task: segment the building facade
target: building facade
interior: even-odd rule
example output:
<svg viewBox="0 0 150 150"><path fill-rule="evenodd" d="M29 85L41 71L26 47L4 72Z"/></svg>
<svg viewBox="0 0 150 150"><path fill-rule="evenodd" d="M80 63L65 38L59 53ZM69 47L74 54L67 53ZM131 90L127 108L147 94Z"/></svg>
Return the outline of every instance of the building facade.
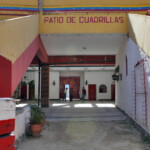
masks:
<svg viewBox="0 0 150 150"><path fill-rule="evenodd" d="M49 107L49 99L60 99L62 96L62 90L65 84L69 84L70 87L75 87L76 91L76 98L81 98L81 91L83 86L85 86L87 93L86 99L111 99L111 87L114 83L112 76L114 77L116 89L116 105L131 117L149 133L150 132L149 109L149 57L150 53L149 49L150 45L149 42L150 20L149 16L150 2L146 0L138 1L140 0L115 0L111 1L99 0L85 2L84 0L77 1L69 0L61 0L57 1L53 0L25 0L27 1L19 0L1 0L0 3L0 63L0 97L12 97L15 91L22 79L27 69L30 65L39 67L39 70L35 76L36 84L41 83L35 89L36 93L35 96L41 97L41 107ZM89 97L92 95L93 89L95 93L94 97ZM41 75L39 78L37 74Z"/></svg>

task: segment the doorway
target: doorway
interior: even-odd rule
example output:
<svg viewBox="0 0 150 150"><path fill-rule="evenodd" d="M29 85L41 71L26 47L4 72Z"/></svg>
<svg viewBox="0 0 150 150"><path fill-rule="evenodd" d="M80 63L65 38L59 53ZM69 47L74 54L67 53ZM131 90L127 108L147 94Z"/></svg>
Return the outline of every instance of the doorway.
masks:
<svg viewBox="0 0 150 150"><path fill-rule="evenodd" d="M88 94L89 100L96 100L96 84L89 84L88 87Z"/></svg>
<svg viewBox="0 0 150 150"><path fill-rule="evenodd" d="M80 77L75 77L71 76L73 77L60 77L60 98L63 98L63 90L65 87L66 84L68 88L68 84L69 85L69 89L73 88L73 95L74 99L79 99L80 98L79 94L80 88Z"/></svg>
<svg viewBox="0 0 150 150"><path fill-rule="evenodd" d="M27 99L27 85L25 84L21 84L21 99Z"/></svg>
<svg viewBox="0 0 150 150"><path fill-rule="evenodd" d="M65 84L65 89L67 89L66 92L66 100L70 100L70 93L69 95L70 91L69 93L70 89L70 85L69 84Z"/></svg>
<svg viewBox="0 0 150 150"><path fill-rule="evenodd" d="M114 101L115 101L115 84L111 84L111 100Z"/></svg>

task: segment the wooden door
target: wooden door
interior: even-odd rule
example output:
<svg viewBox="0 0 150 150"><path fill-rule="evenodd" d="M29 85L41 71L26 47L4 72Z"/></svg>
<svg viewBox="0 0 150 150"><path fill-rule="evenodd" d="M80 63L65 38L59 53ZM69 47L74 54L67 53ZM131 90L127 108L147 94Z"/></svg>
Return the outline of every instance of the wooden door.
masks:
<svg viewBox="0 0 150 150"><path fill-rule="evenodd" d="M27 99L27 85L21 85L21 99Z"/></svg>
<svg viewBox="0 0 150 150"><path fill-rule="evenodd" d="M96 84L89 84L88 87L88 94L89 100L96 100Z"/></svg>
<svg viewBox="0 0 150 150"><path fill-rule="evenodd" d="M115 84L112 84L111 87L111 100L115 101Z"/></svg>
<svg viewBox="0 0 150 150"><path fill-rule="evenodd" d="M30 87L29 85L29 99L32 100L33 100L35 96L34 92L35 94L35 87L34 86Z"/></svg>
<svg viewBox="0 0 150 150"><path fill-rule="evenodd" d="M80 77L75 77L71 76L73 77L60 77L60 98L63 98L63 89L65 88L65 84L69 84L71 90L72 87L73 89L73 98L79 99L80 97L79 93L80 89Z"/></svg>

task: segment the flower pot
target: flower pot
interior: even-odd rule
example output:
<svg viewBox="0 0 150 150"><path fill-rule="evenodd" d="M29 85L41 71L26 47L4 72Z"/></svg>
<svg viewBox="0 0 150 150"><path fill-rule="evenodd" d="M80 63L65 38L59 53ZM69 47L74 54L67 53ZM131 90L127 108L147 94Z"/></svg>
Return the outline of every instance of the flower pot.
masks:
<svg viewBox="0 0 150 150"><path fill-rule="evenodd" d="M40 134L42 130L42 124L31 124L31 128L32 136L40 136Z"/></svg>

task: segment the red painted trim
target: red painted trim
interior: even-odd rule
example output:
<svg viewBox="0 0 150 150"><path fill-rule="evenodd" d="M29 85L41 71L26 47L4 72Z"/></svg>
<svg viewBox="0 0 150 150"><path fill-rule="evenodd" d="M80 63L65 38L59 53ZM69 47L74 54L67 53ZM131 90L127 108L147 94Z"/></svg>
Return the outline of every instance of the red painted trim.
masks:
<svg viewBox="0 0 150 150"><path fill-rule="evenodd" d="M48 63L51 65L115 65L115 55L99 55L95 56L49 56L48 59L49 59Z"/></svg>
<svg viewBox="0 0 150 150"><path fill-rule="evenodd" d="M39 35L39 50L37 54L37 55L41 62L46 63L48 62L48 55L42 41Z"/></svg>
<svg viewBox="0 0 150 150"><path fill-rule="evenodd" d="M9 134L13 131L14 131L15 127L15 119L10 119L6 120L0 120L0 135Z"/></svg>
<svg viewBox="0 0 150 150"><path fill-rule="evenodd" d="M12 72L11 72L12 70L11 65L12 67L11 61L7 59L0 55L0 97L11 97L11 80L12 82L11 78Z"/></svg>
<svg viewBox="0 0 150 150"><path fill-rule="evenodd" d="M31 63L32 66L36 65L35 66L39 64L39 58L36 56L35 56Z"/></svg>
<svg viewBox="0 0 150 150"><path fill-rule="evenodd" d="M62 11L64 10L60 11L62 10L45 10L42 12L64 12L62 13L69 12L85 12L83 13L88 12L125 12L123 13L130 12L136 12L139 11L137 12L143 11L147 11L147 9L137 10L120 10L116 9L110 10L102 9L98 10L97 8L97 10L93 10L89 9L90 10L87 9L85 10L68 10Z"/></svg>
<svg viewBox="0 0 150 150"><path fill-rule="evenodd" d="M5 137L1 137L0 140L0 150L15 150L14 144L15 140L15 136L3 136Z"/></svg>

